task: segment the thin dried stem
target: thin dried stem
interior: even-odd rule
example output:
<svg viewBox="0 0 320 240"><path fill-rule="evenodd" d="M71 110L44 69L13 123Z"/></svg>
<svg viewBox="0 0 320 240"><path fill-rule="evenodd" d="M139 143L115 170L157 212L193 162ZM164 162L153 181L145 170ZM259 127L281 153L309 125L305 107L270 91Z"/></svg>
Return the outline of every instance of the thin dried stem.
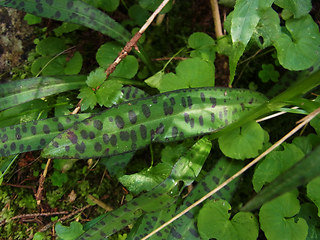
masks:
<svg viewBox="0 0 320 240"><path fill-rule="evenodd" d="M218 2L217 0L210 0L211 9L212 11L212 15L214 23L216 38L218 39L223 36L221 21L220 16Z"/></svg>
<svg viewBox="0 0 320 240"><path fill-rule="evenodd" d="M158 232L183 215L206 200L210 197L242 174L258 162L264 157L280 145L286 140L302 128L316 116L320 113L320 108L319 108L314 111L297 122L297 123L301 123L293 129L287 134L269 148L264 152L252 161L239 171L231 177L214 189L208 193L200 199L191 205L171 219L170 220L159 227L143 238L140 240L145 240L147 239Z"/></svg>

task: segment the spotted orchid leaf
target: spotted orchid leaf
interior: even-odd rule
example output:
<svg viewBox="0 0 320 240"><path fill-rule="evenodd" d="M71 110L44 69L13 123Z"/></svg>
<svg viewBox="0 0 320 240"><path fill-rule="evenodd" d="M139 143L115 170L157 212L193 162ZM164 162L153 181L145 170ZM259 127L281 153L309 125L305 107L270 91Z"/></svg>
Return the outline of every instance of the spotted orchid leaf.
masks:
<svg viewBox="0 0 320 240"><path fill-rule="evenodd" d="M28 0L6 0L4 1L0 1L0 6L8 7L13 8L27 12L39 16L53 19L65 22L69 22L82 25L87 27L98 31L122 43L126 43L130 38L130 33L121 25L115 21L106 14L99 10L81 1L77 0L71 0L67 1L63 0L40 0L36 1Z"/></svg>
<svg viewBox="0 0 320 240"><path fill-rule="evenodd" d="M185 199L182 206L180 206L176 213L178 213L190 206L193 203L223 182L239 170L240 170L244 163L237 161L231 161L225 158L220 158L212 170L202 179ZM195 216L197 215L201 207L199 206L194 208L184 215L182 216L173 223L170 234L167 240L184 239L200 239L200 235L198 234ZM236 188L238 180L236 180L220 190L210 198L211 200L216 199L222 199L230 201Z"/></svg>
<svg viewBox="0 0 320 240"><path fill-rule="evenodd" d="M197 141L186 153L181 155L176 164L175 164L169 177L167 178L160 184L150 191L129 202L121 207L109 213L104 217L95 222L85 233L78 238L78 240L91 239L104 239L109 236L134 222L141 217L151 218L152 221L144 226L148 225L148 228L152 229L156 226L160 225L162 221L159 217L160 212L167 209L175 203L177 198L183 187L193 182L198 175L211 150L211 143L205 136L203 138ZM139 232L140 239L149 233L145 228L137 231ZM181 186L180 182L185 182ZM163 216L168 216L167 214L163 214ZM107 224L111 222L114 224Z"/></svg>
<svg viewBox="0 0 320 240"><path fill-rule="evenodd" d="M216 88L206 87L208 88L185 89L169 92L120 104L113 107L97 115L78 124L55 137L43 151L41 156L52 158L87 158L107 156L111 156L134 151L144 147L153 142L165 142L176 141L217 131L236 121L245 113L251 109L265 102L265 97L259 93L248 90L240 89Z"/></svg>
<svg viewBox="0 0 320 240"><path fill-rule="evenodd" d="M3 84L1 84L0 93L0 111L14 106L23 103L36 99L67 91L71 90L78 89L85 85L86 76L82 75L75 76L70 76L48 77L40 77L21 80L11 82Z"/></svg>
<svg viewBox="0 0 320 240"><path fill-rule="evenodd" d="M71 127L75 124L91 116L93 114L86 113L82 114L71 115L51 118L43 120L27 122L7 127L1 128L0 131L0 156L7 156L19 153L31 151L39 150L43 148L56 136L63 131ZM122 101L130 101L130 100L147 96L143 91L137 88L133 87L124 87L122 90Z"/></svg>

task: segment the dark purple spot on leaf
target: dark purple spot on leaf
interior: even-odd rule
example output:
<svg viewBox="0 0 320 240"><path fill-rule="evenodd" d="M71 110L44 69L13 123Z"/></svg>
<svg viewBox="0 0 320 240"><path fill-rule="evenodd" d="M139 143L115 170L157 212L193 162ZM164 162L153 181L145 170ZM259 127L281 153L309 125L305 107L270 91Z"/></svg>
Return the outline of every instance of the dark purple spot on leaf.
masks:
<svg viewBox="0 0 320 240"><path fill-rule="evenodd" d="M58 123L58 131L64 131L64 127L62 123Z"/></svg>
<svg viewBox="0 0 320 240"><path fill-rule="evenodd" d="M203 116L201 116L203 115L199 116L199 122L200 126L203 126L204 122L203 121Z"/></svg>
<svg viewBox="0 0 320 240"><path fill-rule="evenodd" d="M214 122L215 120L215 114L213 113L211 113L211 122Z"/></svg>
<svg viewBox="0 0 320 240"><path fill-rule="evenodd" d="M43 127L43 131L45 134L49 134L50 132L49 126L48 125L44 125Z"/></svg>
<svg viewBox="0 0 320 240"><path fill-rule="evenodd" d="M81 144L76 144L76 146L75 147L78 152L82 154L85 152L86 147L84 143L85 142L81 142Z"/></svg>
<svg viewBox="0 0 320 240"><path fill-rule="evenodd" d="M212 107L213 109L216 105L216 98L211 97L209 98L211 103L212 103Z"/></svg>
<svg viewBox="0 0 320 240"><path fill-rule="evenodd" d="M123 119L121 119L123 118L117 115L115 118L115 122L118 128L120 129L124 128L124 126L125 124Z"/></svg>
<svg viewBox="0 0 320 240"><path fill-rule="evenodd" d="M112 146L116 146L117 144L117 139L116 135L112 134L110 140Z"/></svg>
<svg viewBox="0 0 320 240"><path fill-rule="evenodd" d="M128 131L120 131L120 139L123 141L128 141L130 137L130 135Z"/></svg>
<svg viewBox="0 0 320 240"><path fill-rule="evenodd" d="M71 131L68 131L67 134L68 139L73 143L71 144L76 144L78 142L78 138L76 134L75 136L75 133Z"/></svg>
<svg viewBox="0 0 320 240"><path fill-rule="evenodd" d="M184 97L181 98L181 103L184 108L186 108L187 104L186 106L186 101Z"/></svg>
<svg viewBox="0 0 320 240"><path fill-rule="evenodd" d="M137 141L137 136L136 131L132 130L131 130L130 134L131 138L131 140L133 143Z"/></svg>
<svg viewBox="0 0 320 240"><path fill-rule="evenodd" d="M192 101L191 97L189 96L188 95L187 100L189 109L191 109L193 104Z"/></svg>
<svg viewBox="0 0 320 240"><path fill-rule="evenodd" d="M142 107L142 111L145 117L148 118L149 118L151 114L150 109L146 104L144 104L140 107Z"/></svg>
<svg viewBox="0 0 320 240"><path fill-rule="evenodd" d="M102 130L103 128L103 123L99 120L94 120L93 125L94 123L94 127L98 130Z"/></svg>
<svg viewBox="0 0 320 240"><path fill-rule="evenodd" d="M11 151L15 151L16 149L16 145L13 141L13 143L11 143L10 147Z"/></svg>
<svg viewBox="0 0 320 240"><path fill-rule="evenodd" d="M43 138L41 138L40 141L40 145L43 146L46 144L46 140ZM53 143L57 143L55 141ZM56 146L54 144L52 145Z"/></svg>
<svg viewBox="0 0 320 240"><path fill-rule="evenodd" d="M20 144L19 149L20 152L23 152L24 150L24 145L22 144Z"/></svg>
<svg viewBox="0 0 320 240"><path fill-rule="evenodd" d="M81 133L81 137L84 139L87 139L88 138L88 134L86 130L81 130L80 135Z"/></svg>
<svg viewBox="0 0 320 240"><path fill-rule="evenodd" d="M140 132L142 139L146 139L147 135L147 129L145 125L140 125Z"/></svg>
<svg viewBox="0 0 320 240"><path fill-rule="evenodd" d="M94 139L95 137L95 133L92 131L89 132L89 137L90 139Z"/></svg>
<svg viewBox="0 0 320 240"><path fill-rule="evenodd" d="M96 152L100 152L102 149L102 145L98 142L96 142L94 146L94 148Z"/></svg>
<svg viewBox="0 0 320 240"><path fill-rule="evenodd" d="M205 96L203 92L201 92L200 95L202 102L205 102Z"/></svg>
<svg viewBox="0 0 320 240"><path fill-rule="evenodd" d="M105 144L108 144L110 140L109 136L107 135L109 134L103 134L103 140Z"/></svg>
<svg viewBox="0 0 320 240"><path fill-rule="evenodd" d="M133 110L129 110L128 114L129 120L132 124L135 124L137 120L137 116L135 112Z"/></svg>

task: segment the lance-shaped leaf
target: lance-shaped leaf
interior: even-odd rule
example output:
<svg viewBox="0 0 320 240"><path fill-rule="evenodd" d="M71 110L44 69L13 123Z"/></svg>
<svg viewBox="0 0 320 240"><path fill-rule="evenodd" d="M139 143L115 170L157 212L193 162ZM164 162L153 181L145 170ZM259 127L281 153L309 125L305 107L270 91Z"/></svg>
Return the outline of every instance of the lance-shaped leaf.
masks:
<svg viewBox="0 0 320 240"><path fill-rule="evenodd" d="M69 129L56 137L44 150L42 154L43 157L58 158L86 158L106 156L110 156L133 151L146 146L151 142L163 142L176 141L195 136L211 133L220 129L238 120L244 113L266 101L264 96L259 93L248 90L239 89L217 88L209 88L185 89L165 93L120 104L106 111L83 122L75 127Z"/></svg>
<svg viewBox="0 0 320 240"><path fill-rule="evenodd" d="M16 81L8 82L10 83L1 84L0 93L0 110L3 110L25 102L59 93L71 90L78 89L85 85L86 76L82 75L78 75L76 76L70 76L48 77L40 77L27 79Z"/></svg>
<svg viewBox="0 0 320 240"><path fill-rule="evenodd" d="M51 141L55 137L60 133L71 127L75 124L91 116L92 115L87 113L85 114L81 114L64 116L52 118L36 121L26 122L16 125L0 129L0 156L6 156L24 152L33 151L41 149ZM134 87L124 87L122 90L122 101L131 100L140 97L147 96L144 92ZM92 138L92 134L88 134L88 139Z"/></svg>
<svg viewBox="0 0 320 240"><path fill-rule="evenodd" d="M140 196L108 214L91 225L91 228L78 238L79 240L98 239L103 239L122 229L135 221L144 214L151 213L150 217L157 211L165 210L173 204L184 186L192 182L196 178L209 154L211 149L211 142L205 137L198 141L183 155L179 158L172 171L169 177L151 191ZM158 219L153 218L152 223L148 224L150 229L150 230L156 226L161 224L163 222ZM140 239L150 232L142 229L139 233L139 239ZM179 184L183 180L183 185ZM184 167L189 165L189 168Z"/></svg>
<svg viewBox="0 0 320 240"><path fill-rule="evenodd" d="M194 202L202 197L214 188L223 182L239 170L240 170L243 165L243 162L237 161L231 161L225 158L220 158L212 170L206 175L204 179L199 182L184 201L183 205L177 210L177 214L178 213L190 206ZM168 240L183 239L200 239L200 235L198 233L195 216L197 215L201 207L202 206L197 206L184 215L182 216L173 223L169 237L167 238ZM212 196L210 199L224 199L230 201L237 186L238 180L235 180Z"/></svg>
<svg viewBox="0 0 320 240"><path fill-rule="evenodd" d="M57 20L61 21L74 23L79 24L98 31L122 43L126 43L130 38L130 33L121 25L111 18L106 14L99 10L81 1L77 0L40 0L36 1L30 0L8 0L4 1L0 1L0 6L3 6L18 9L39 16Z"/></svg>
<svg viewBox="0 0 320 240"><path fill-rule="evenodd" d="M251 211L258 208L263 204L279 196L284 193L288 192L297 187L303 185L307 183L314 178L320 175L320 146L319 146L310 153L287 170L273 181L266 187L262 189L259 193L242 208L242 211Z"/></svg>

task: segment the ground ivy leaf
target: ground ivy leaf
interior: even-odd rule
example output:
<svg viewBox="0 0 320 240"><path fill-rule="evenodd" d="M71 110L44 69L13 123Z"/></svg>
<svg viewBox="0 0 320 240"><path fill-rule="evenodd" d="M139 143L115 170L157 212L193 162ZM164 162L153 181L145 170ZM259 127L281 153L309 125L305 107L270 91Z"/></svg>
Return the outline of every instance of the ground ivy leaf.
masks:
<svg viewBox="0 0 320 240"><path fill-rule="evenodd" d="M223 200L216 201L209 201L203 206L199 212L198 219L198 229L202 239L226 239L251 240L257 239L259 231L259 226L257 221L255 217L252 213L246 212L238 212L230 221L230 214L231 206L227 201Z"/></svg>
<svg viewBox="0 0 320 240"><path fill-rule="evenodd" d="M114 104L116 104L121 98L123 94L121 91L121 89L123 85L120 83L116 81L105 81L96 92L97 101L101 106L110 107Z"/></svg>
<svg viewBox="0 0 320 240"><path fill-rule="evenodd" d="M319 189L320 183L320 177L317 177L308 183L307 188L307 195L314 203L317 206L318 210L318 216L320 216L320 187Z"/></svg>
<svg viewBox="0 0 320 240"><path fill-rule="evenodd" d="M90 72L90 73L87 78L86 82L88 86L92 88L96 88L102 84L106 78L106 74L103 68L98 68L95 70Z"/></svg>
<svg viewBox="0 0 320 240"><path fill-rule="evenodd" d="M270 153L266 157L255 169L252 182L256 192L260 191L263 185L272 181L278 176L298 161L304 157L304 154L300 148L293 144L287 144L285 143L281 146L285 149L281 151L277 150Z"/></svg>
<svg viewBox="0 0 320 240"><path fill-rule="evenodd" d="M188 43L189 47L194 49L198 49L204 46L210 45L214 45L215 43L214 39L211 38L208 34L201 32L196 32L192 34L191 34L188 39Z"/></svg>
<svg viewBox="0 0 320 240"><path fill-rule="evenodd" d="M146 21L150 15L149 11L148 11L140 6L141 5L135 4L129 8L128 13L131 19L133 19L136 24L140 26L143 26Z"/></svg>
<svg viewBox="0 0 320 240"><path fill-rule="evenodd" d="M308 14L311 10L312 7L311 0L275 0L275 2L274 3L280 7L287 10L294 15L295 18L299 18L304 16Z"/></svg>
<svg viewBox="0 0 320 240"><path fill-rule="evenodd" d="M300 204L298 198L297 200L298 191L294 191L282 195L279 197L267 203L262 206L259 213L259 217L261 228L264 232L267 239L270 240L282 240L286 239L295 240L306 239L308 232L308 226L305 220L301 218L293 217L300 212Z"/></svg>
<svg viewBox="0 0 320 240"><path fill-rule="evenodd" d="M66 48L64 41L62 39L54 37L49 37L42 40L37 44L36 48L36 52L43 56L50 56L61 53L61 52L65 50Z"/></svg>
<svg viewBox="0 0 320 240"><path fill-rule="evenodd" d="M160 86L162 81L162 79L164 75L164 71L160 70L162 71L157 72L157 73L150 77L145 80L146 84L147 84L151 87L156 88L159 90L160 90Z"/></svg>
<svg viewBox="0 0 320 240"><path fill-rule="evenodd" d="M92 89L88 87L84 87L80 89L80 94L79 92L78 98L83 99L81 107L82 111L84 111L90 107L92 109L94 108L97 102L97 98L96 95Z"/></svg>
<svg viewBox="0 0 320 240"><path fill-rule="evenodd" d="M172 73L168 73L163 76L160 83L159 84L158 90L162 93L163 92L165 92L179 89L188 88L189 86L185 79L178 77L176 74Z"/></svg>
<svg viewBox="0 0 320 240"><path fill-rule="evenodd" d="M75 221L71 222L71 223L69 227L63 225L59 222L55 225L55 229L56 233L61 239L66 240L74 240L84 232L83 227L80 222Z"/></svg>
<svg viewBox="0 0 320 240"><path fill-rule="evenodd" d="M66 62L66 65L64 70L65 74L70 75L74 75L78 74L81 71L83 60L82 56L79 51L75 52L73 56L70 60Z"/></svg>
<svg viewBox="0 0 320 240"><path fill-rule="evenodd" d="M290 70L297 71L306 69L312 66L320 57L320 35L317 24L313 20L310 15L297 19L290 19L286 21L286 28L291 33L291 37L286 33L281 33L274 43L274 45L277 51L279 61L282 66Z"/></svg>
<svg viewBox="0 0 320 240"><path fill-rule="evenodd" d="M243 159L254 157L258 155L260 149L262 149L264 140L264 131L258 123L254 122L251 122L243 126L227 133L221 136L218 141L221 150L226 156L231 158L245 160Z"/></svg>
<svg viewBox="0 0 320 240"><path fill-rule="evenodd" d="M278 82L279 76L280 76L279 72L275 70L273 65L271 64L262 64L262 70L259 71L258 75L261 80L265 83L271 80L274 82Z"/></svg>
<svg viewBox="0 0 320 240"><path fill-rule="evenodd" d="M176 69L176 76L184 80L189 86L194 88L199 87L214 86L215 72L215 68L213 63L211 62L207 62L199 58L190 58L179 63Z"/></svg>
<svg viewBox="0 0 320 240"><path fill-rule="evenodd" d="M129 55L124 59L122 60L115 70L110 76L117 77L127 78L129 79L134 77L138 71L139 65L137 59L133 56Z"/></svg>

